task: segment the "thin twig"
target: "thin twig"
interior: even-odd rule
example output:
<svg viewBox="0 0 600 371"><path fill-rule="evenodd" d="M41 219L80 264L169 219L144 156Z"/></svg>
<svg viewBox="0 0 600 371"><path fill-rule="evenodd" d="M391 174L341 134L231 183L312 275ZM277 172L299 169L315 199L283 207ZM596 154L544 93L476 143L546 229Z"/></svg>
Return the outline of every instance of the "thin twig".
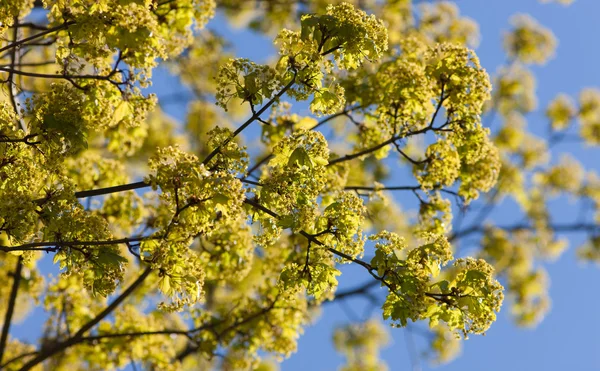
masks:
<svg viewBox="0 0 600 371"><path fill-rule="evenodd" d="M55 241L35 242L14 246L0 246L0 251L6 252L23 251L40 251L53 252L58 251L61 247L74 246L101 246L119 244L126 244L134 242L138 242L155 239L159 239L161 237L151 236L140 236L138 237L133 237L109 240L93 241Z"/></svg>
<svg viewBox="0 0 600 371"><path fill-rule="evenodd" d="M292 79L268 102L259 110L257 111L230 136L225 140L206 157L202 162L205 166L213 157L220 153L221 149L234 139L238 135L257 119L289 89L293 86L296 81L297 71L294 70Z"/></svg>
<svg viewBox="0 0 600 371"><path fill-rule="evenodd" d="M23 265L23 261L21 256L19 256L17 262L13 276L13 282L7 306L1 335L0 336L0 365L2 362L6 346L9 332L13 314L14 312L19 286L21 278L21 273Z"/></svg>
<svg viewBox="0 0 600 371"><path fill-rule="evenodd" d="M39 38L51 33L62 30L67 28L75 23L74 21L68 21L61 25L50 28L44 31L26 38L19 40L0 48L0 53L13 48L16 48L28 42Z"/></svg>

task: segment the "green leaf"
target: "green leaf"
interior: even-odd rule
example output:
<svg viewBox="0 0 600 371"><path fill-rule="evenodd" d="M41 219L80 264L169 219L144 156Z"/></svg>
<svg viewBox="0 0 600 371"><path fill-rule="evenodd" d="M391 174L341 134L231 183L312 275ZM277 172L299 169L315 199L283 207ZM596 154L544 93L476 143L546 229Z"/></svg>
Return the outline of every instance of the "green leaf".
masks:
<svg viewBox="0 0 600 371"><path fill-rule="evenodd" d="M301 167L306 166L310 168L312 168L313 167L312 162L308 154L304 148L300 147L297 147L292 153L289 158L287 166L292 166L296 164Z"/></svg>
<svg viewBox="0 0 600 371"><path fill-rule="evenodd" d="M307 40L318 24L319 22L319 17L317 17L310 15L306 15L302 17L301 22L301 39L303 40Z"/></svg>
<svg viewBox="0 0 600 371"><path fill-rule="evenodd" d="M170 277L168 275L164 275L159 282L159 290L165 294L166 295L170 295L172 290Z"/></svg>
<svg viewBox="0 0 600 371"><path fill-rule="evenodd" d="M217 194L212 198L213 202L214 202L218 204L226 204L230 199L229 197L223 194Z"/></svg>
<svg viewBox="0 0 600 371"><path fill-rule="evenodd" d="M339 211L341 206L342 205L338 202L334 202L325 208L324 212L331 211Z"/></svg>
<svg viewBox="0 0 600 371"><path fill-rule="evenodd" d="M256 84L256 73L254 72L244 76L244 84L245 89L250 95L254 95L258 90L258 88Z"/></svg>
<svg viewBox="0 0 600 371"><path fill-rule="evenodd" d="M427 264L426 265L431 274L434 278L438 276L440 272L440 264L435 261L429 261L425 263Z"/></svg>
<svg viewBox="0 0 600 371"><path fill-rule="evenodd" d="M286 215L282 217L277 221L277 226L285 229L286 228L293 228L295 224L295 219L293 215Z"/></svg>
<svg viewBox="0 0 600 371"><path fill-rule="evenodd" d="M126 117L130 115L131 115L131 107L128 101L122 101L116 108L113 115L115 122L119 123L121 121Z"/></svg>
<svg viewBox="0 0 600 371"><path fill-rule="evenodd" d="M310 108L312 112L319 114L326 114L330 112L332 108L336 107L339 102L339 97L335 94L331 92L326 88L324 88L315 93L313 101L310 104Z"/></svg>
<svg viewBox="0 0 600 371"><path fill-rule="evenodd" d="M118 265L122 263L127 263L128 261L127 259L117 254L110 251L103 251L105 252L101 252L98 256L97 261L98 262L105 265Z"/></svg>
<svg viewBox="0 0 600 371"><path fill-rule="evenodd" d="M473 281L477 282L478 281L483 281L487 280L487 275L484 273L480 271L476 270L470 270L466 273L465 278L466 279L464 280L473 282Z"/></svg>
<svg viewBox="0 0 600 371"><path fill-rule="evenodd" d="M436 287L436 286L440 288L441 293L448 293L449 291L449 282L446 280L442 280L430 286L432 288Z"/></svg>
<svg viewBox="0 0 600 371"><path fill-rule="evenodd" d="M60 262L66 258L66 256L61 252L59 252L55 254L53 260L53 264L56 264Z"/></svg>

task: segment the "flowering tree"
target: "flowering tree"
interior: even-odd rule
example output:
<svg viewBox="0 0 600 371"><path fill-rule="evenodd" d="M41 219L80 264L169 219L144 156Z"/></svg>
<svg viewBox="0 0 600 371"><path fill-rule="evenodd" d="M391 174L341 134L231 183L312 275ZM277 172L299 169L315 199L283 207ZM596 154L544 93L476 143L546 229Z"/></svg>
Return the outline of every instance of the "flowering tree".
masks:
<svg viewBox="0 0 600 371"><path fill-rule="evenodd" d="M580 137L591 146L600 143L600 92L583 89L578 102L561 94L546 108L550 137L538 139L526 131L524 114L536 109L535 78L527 66L544 63L553 55L556 43L553 34L527 15L515 17L504 44L509 63L491 80L471 48L477 43L478 26L449 2L376 1L200 0L42 0L3 0L0 5L0 239L0 301L3 311L0 345L0 369L120 369L132 364L152 370L275 368L261 358L268 353L282 359L295 351L298 337L325 303L355 296L369 297L392 328L423 320L431 329L431 356L442 363L454 357L463 337L484 333L494 322L506 294L516 321L524 326L537 323L548 308L546 275L536 262L559 255L567 245L556 234L567 230L587 233L591 240L579 250L582 259L600 260L600 240L594 218L571 224L554 224L546 202L557 194L568 194L597 207L600 202L600 178L583 170L572 157L549 166L550 147L570 134L578 121ZM217 8L234 21L273 37L278 54L272 63L260 64L231 55L225 39L205 28ZM347 358L346 370L383 369L377 354L387 337L380 322L370 321L335 330L334 344ZM187 120L176 124L162 112L156 97L145 92L159 63L168 66L193 93ZM26 343L10 326L33 305L42 306L48 318L36 344ZM522 222L510 225L481 224L501 199L512 197L522 209ZM342 263L363 267L365 283L348 291L337 290ZM395 191L414 195L420 206L414 219L401 210ZM480 238L474 256L462 256L456 247L472 236ZM503 124L492 133L482 122L483 116L501 115ZM452 217L475 211L475 223L465 226ZM301 115L289 102L307 102L311 114ZM258 137L249 148L243 145L243 137ZM334 133L326 139L323 128L334 127Z"/></svg>

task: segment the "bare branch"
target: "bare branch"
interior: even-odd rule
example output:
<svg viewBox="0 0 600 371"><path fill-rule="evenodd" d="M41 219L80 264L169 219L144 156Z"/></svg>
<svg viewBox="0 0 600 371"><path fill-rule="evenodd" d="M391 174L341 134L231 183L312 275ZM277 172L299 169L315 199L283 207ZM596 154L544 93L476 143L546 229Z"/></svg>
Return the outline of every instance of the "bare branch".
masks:
<svg viewBox="0 0 600 371"><path fill-rule="evenodd" d="M15 306L20 282L21 278L21 273L23 265L22 257L18 257L17 263L13 275L13 283L7 305L6 312L2 329L2 332L0 336L0 365L2 362L6 346L13 314Z"/></svg>
<svg viewBox="0 0 600 371"><path fill-rule="evenodd" d="M74 21L68 21L61 25L51 28L39 33L23 39L19 40L0 48L0 53L10 49L17 48L22 45L30 41L35 40L42 37L54 32L62 30L67 28L75 23Z"/></svg>

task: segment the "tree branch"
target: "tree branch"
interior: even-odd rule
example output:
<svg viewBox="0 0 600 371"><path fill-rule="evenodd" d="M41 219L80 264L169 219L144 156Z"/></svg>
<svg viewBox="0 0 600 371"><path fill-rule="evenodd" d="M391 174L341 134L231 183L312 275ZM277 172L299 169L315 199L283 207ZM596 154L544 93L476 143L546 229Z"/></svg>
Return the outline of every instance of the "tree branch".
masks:
<svg viewBox="0 0 600 371"><path fill-rule="evenodd" d="M29 134L21 138L14 138L4 137L0 136L0 143L24 143L30 145L40 144L42 142L34 140L34 138L38 136L38 134ZM15 106L16 108L16 104L15 102Z"/></svg>
<svg viewBox="0 0 600 371"><path fill-rule="evenodd" d="M47 74L39 73L24 71L12 68L4 67L0 67L0 72L7 72L10 74L23 75L23 76L40 78L57 79L64 79L68 80L77 79L81 79L102 80L109 81L114 84L121 84L121 82L117 82L110 79L116 72L106 75L76 75L54 74Z"/></svg>
<svg viewBox="0 0 600 371"><path fill-rule="evenodd" d="M346 155L342 157L329 161L328 166L347 161L357 158L361 156L369 154L373 152L390 144L394 143L398 140L412 136L425 133L429 131L446 131L445 129L435 128L433 126L433 120L436 118L432 118L431 124L419 130L413 132L409 132L402 135L394 135L389 139L379 144L356 153ZM427 159L422 161L415 161L411 159L409 160L414 163L419 163L427 161ZM434 114L434 116L437 115L437 110ZM401 154L404 155L402 151Z"/></svg>
<svg viewBox="0 0 600 371"><path fill-rule="evenodd" d="M344 188L345 190L358 191L362 190L363 191L375 191L379 190L400 191L410 190L409 191L419 190L421 188L418 184L417 186L399 186L383 187L355 186L347 186Z"/></svg>
<svg viewBox="0 0 600 371"><path fill-rule="evenodd" d="M327 166L331 166L335 164L351 160L373 152L388 145L401 138L398 136L393 136L393 137L375 146L358 152L353 154L349 154L339 158L329 161Z"/></svg>
<svg viewBox="0 0 600 371"><path fill-rule="evenodd" d="M251 176L254 171L255 171L268 161L273 157L273 154L271 153L264 157L255 164L248 170L246 176L241 180L245 180L246 178Z"/></svg>
<svg viewBox="0 0 600 371"><path fill-rule="evenodd" d="M99 341L104 339L108 339L126 337L139 337L143 336L166 335L181 335L189 337L189 331L185 330L165 329L166 330L147 331L143 331L127 333L111 333L84 337L80 338L78 343L85 342L94 342Z"/></svg>
<svg viewBox="0 0 600 371"><path fill-rule="evenodd" d="M23 39L19 40L0 48L0 53L13 48L17 48L26 43L32 40L34 40L44 36L48 34L68 28L71 24L72 25L76 23L73 21L68 21L61 25L51 28L39 33Z"/></svg>
<svg viewBox="0 0 600 371"><path fill-rule="evenodd" d="M324 248L331 252L331 253L344 259L355 263L365 268L370 275L376 280L389 289L389 292L401 296L396 290L385 278L386 274L392 273L397 274L397 272L392 271L388 271L381 276L378 273L377 269L370 264L362 260L353 257L345 253L328 246L316 238L317 235L309 233L303 230L301 230L297 233L304 236L308 241ZM457 298L466 297L459 294L443 294L426 292L425 296L448 305L454 305L449 299L449 297L455 297ZM280 218L278 214L272 211L255 201L246 199L244 202L260 210L277 219Z"/></svg>
<svg viewBox="0 0 600 371"><path fill-rule="evenodd" d="M563 232L592 232L600 230L600 225L595 224L577 223L573 224L560 224L548 225L548 229L558 233ZM483 233L491 227L481 225L475 225L456 232L448 237L449 242L474 234L479 234ZM512 232L519 230L530 230L535 229L535 227L527 224L513 224L515 225L499 226L492 227L494 228Z"/></svg>
<svg viewBox="0 0 600 371"><path fill-rule="evenodd" d="M23 265L22 257L19 256L17 262L14 273L13 278L13 284L11 289L7 307L1 335L0 336L0 365L2 362L7 343L10 327L15 306L20 282L21 278L21 273Z"/></svg>
<svg viewBox="0 0 600 371"><path fill-rule="evenodd" d="M119 244L128 244L134 242L138 242L155 239L159 239L162 237L152 236L141 236L139 237L124 238L111 240L93 241L57 241L35 242L14 246L0 246L0 251L6 252L23 251L39 251L54 252L59 250L60 248L68 246L101 246Z"/></svg>
<svg viewBox="0 0 600 371"><path fill-rule="evenodd" d="M334 119L341 116L345 116L349 114L349 113L353 111L365 107L362 105L356 105L343 110L343 111L338 112L327 117L318 122L315 126L309 129L311 130L315 130L321 126Z"/></svg>
<svg viewBox="0 0 600 371"><path fill-rule="evenodd" d="M336 293L332 300L323 302L324 304L340 300L345 300L352 297L360 295L366 295L373 303L377 298L369 291L373 288L381 284L379 281L374 280L370 280L357 287Z"/></svg>
<svg viewBox="0 0 600 371"><path fill-rule="evenodd" d="M26 357L32 356L38 354L37 350L32 352L29 352L23 353L10 359L4 363L2 364L0 364L0 370L2 370L10 364L19 360Z"/></svg>
<svg viewBox="0 0 600 371"><path fill-rule="evenodd" d="M257 111L244 123L227 139L211 152L202 162L205 166L211 159L219 153L224 146L225 146L239 134L244 130L253 122L259 118L262 113L263 113L285 93L289 89L293 86L296 80L297 75L297 71L294 70L293 73L294 73L292 78L289 83L285 86L259 110Z"/></svg>
<svg viewBox="0 0 600 371"><path fill-rule="evenodd" d="M429 161L431 160L428 158L427 158L423 160L414 160L403 151L401 150L399 145L395 142L393 142L394 145L397 151L398 152L407 160L414 165L420 165Z"/></svg>
<svg viewBox="0 0 600 371"><path fill-rule="evenodd" d="M134 190L149 187L151 185L143 181L136 182L117 186L96 189L76 192L75 195L76 198L84 198L115 193L122 192L130 190Z"/></svg>
<svg viewBox="0 0 600 371"><path fill-rule="evenodd" d="M20 118L20 114L17 103L16 98L16 85L13 80L14 80L14 72L9 72L7 80L8 88L8 92L11 104L14 112L19 121L22 130L25 131L26 127ZM17 59L17 52L18 48L13 48L10 53L10 67L11 71L14 70ZM13 42L17 41L18 35L18 28L19 20L17 16L14 19Z"/></svg>

